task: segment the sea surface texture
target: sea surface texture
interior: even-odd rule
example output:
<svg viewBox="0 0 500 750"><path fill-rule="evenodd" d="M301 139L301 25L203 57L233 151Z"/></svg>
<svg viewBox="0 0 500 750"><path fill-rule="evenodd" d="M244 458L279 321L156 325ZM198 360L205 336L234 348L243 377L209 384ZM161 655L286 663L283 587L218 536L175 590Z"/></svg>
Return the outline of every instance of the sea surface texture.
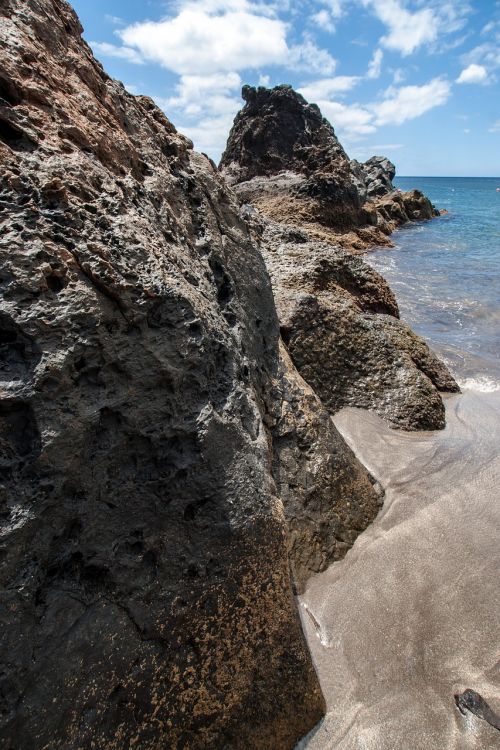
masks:
<svg viewBox="0 0 500 750"><path fill-rule="evenodd" d="M498 530L500 526L500 197L500 180L407 178L398 180L400 188L419 187L450 214L429 223L411 226L393 235L398 248L373 252L367 260L387 277L398 297L402 315L449 364L462 386L463 394L446 397L447 427L441 432L410 433L394 430L371 412L345 408L334 421L355 452L386 490L385 504L375 523L360 536L344 560L311 579L299 602L305 631L327 701L328 715L298 747L310 750L488 750L500 749L500 732L475 716L458 712L453 695L472 687L500 714L500 549Z"/></svg>

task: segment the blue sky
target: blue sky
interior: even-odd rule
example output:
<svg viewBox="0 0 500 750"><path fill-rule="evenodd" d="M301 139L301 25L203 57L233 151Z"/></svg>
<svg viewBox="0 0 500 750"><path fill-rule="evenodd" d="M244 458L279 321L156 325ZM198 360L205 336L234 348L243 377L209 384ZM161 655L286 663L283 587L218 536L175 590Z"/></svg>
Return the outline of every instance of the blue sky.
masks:
<svg viewBox="0 0 500 750"><path fill-rule="evenodd" d="M84 36L109 74L122 81L131 92L151 95L181 132L192 138L196 147L218 161L234 116L241 106L240 92L242 83L271 86L288 82L321 107L351 157L364 160L375 154L387 155L396 163L399 175L500 176L500 0L226 0L73 0L85 30Z"/></svg>

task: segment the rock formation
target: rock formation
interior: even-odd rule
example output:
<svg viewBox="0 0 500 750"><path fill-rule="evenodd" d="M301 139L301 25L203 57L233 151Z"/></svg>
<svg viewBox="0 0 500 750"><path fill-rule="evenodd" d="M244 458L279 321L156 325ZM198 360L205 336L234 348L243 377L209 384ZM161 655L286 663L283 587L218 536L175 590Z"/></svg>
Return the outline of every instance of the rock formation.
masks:
<svg viewBox="0 0 500 750"><path fill-rule="evenodd" d="M289 563L299 587L310 573L339 558L377 512L381 495L341 439L322 404L278 347L279 328L267 270L231 191L208 159L196 153L148 97L133 97L106 75L81 38L81 24L64 0L0 0L0 287L0 408L1 596L0 741L5 750L212 748L287 750L323 715L324 703L303 637L291 589Z"/></svg>
<svg viewBox="0 0 500 750"><path fill-rule="evenodd" d="M281 343L281 380L283 392L281 415L274 433L274 473L287 520L290 563L296 590L300 592L311 574L322 571L331 563L342 558L358 536L374 519L382 503L382 491L360 465L334 426L329 414L318 397L296 370L285 347Z"/></svg>
<svg viewBox="0 0 500 750"><path fill-rule="evenodd" d="M395 173L394 165L383 157L374 157L363 164L350 160L338 140L332 127L315 104L310 104L287 84L270 89L244 86L242 94L246 104L236 117L220 165L221 170L243 203L251 203L265 215L275 221L306 229L311 237L336 243L353 250L362 250L375 244L390 245L389 235L400 225L412 220L429 219L438 214L429 200L417 190L405 194L394 190L392 183Z"/></svg>
<svg viewBox="0 0 500 750"><path fill-rule="evenodd" d="M409 430L444 428L444 407L438 391L458 391L458 387L445 366L399 318L397 303L385 280L351 251L376 241L411 218L431 218L436 212L428 199L416 190L403 194L393 189L394 165L382 157L374 157L363 164L349 160L330 125L317 108L288 86L256 89L246 86L242 93L246 103L235 119L220 168L243 203L242 210L253 229L254 240L259 243L271 277L284 344L301 375L332 415L345 405L372 409L395 425ZM369 220L371 228L362 225Z"/></svg>
<svg viewBox="0 0 500 750"><path fill-rule="evenodd" d="M343 407L350 406L372 409L395 426L410 430L443 428L445 424L444 407L438 391L457 392L458 386L443 363L433 354L425 342L400 320L397 302L386 281L360 257L340 248L310 239L307 233L268 220L246 209L271 277L283 339L295 365L306 382L313 388L325 407L333 414Z"/></svg>

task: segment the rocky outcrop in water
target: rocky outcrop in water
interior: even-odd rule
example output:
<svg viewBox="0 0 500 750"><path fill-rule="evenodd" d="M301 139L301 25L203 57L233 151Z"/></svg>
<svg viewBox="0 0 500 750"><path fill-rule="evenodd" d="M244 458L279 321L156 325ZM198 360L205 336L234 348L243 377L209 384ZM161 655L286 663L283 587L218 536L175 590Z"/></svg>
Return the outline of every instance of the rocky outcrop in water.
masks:
<svg viewBox="0 0 500 750"><path fill-rule="evenodd" d="M309 575L341 556L379 510L380 493L339 436L318 398L299 376L283 348L279 355L279 329L268 272L232 193L208 159L198 154L148 97L133 97L106 75L81 38L81 24L64 0L0 0L0 252L2 260L0 275L0 477L1 593L0 740L6 750L200 748L288 749L320 719L325 706L304 640L292 593L289 564L299 588Z"/></svg>
<svg viewBox="0 0 500 750"><path fill-rule="evenodd" d="M235 119L220 165L221 170L243 203L250 203L272 220L301 228L306 227L311 237L336 243L353 250L362 250L375 244L390 245L389 235L399 226L413 220L429 219L438 214L429 200L418 191L403 193L394 190L392 183L395 173L394 165L385 157L373 157L363 164L350 160L339 142L331 125L322 115L317 105L309 103L289 86L282 85L271 89L244 86L242 95L246 103Z"/></svg>

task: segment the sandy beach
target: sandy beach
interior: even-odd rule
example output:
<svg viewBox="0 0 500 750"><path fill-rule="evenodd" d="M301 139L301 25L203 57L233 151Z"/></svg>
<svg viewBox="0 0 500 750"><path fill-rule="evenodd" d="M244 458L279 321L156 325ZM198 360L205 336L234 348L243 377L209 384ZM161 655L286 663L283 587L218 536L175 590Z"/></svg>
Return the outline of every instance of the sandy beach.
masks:
<svg viewBox="0 0 500 750"><path fill-rule="evenodd" d="M447 424L445 431L416 434L393 430L373 413L349 408L336 415L335 423L360 459L386 490L385 503L375 523L360 536L344 560L311 579L300 603L303 624L329 710L323 722L298 746L310 750L393 750L397 748L456 750L492 750L500 746L500 733L472 715L462 716L455 707L453 694L470 687L481 693L495 711L500 710L499 620L498 616L500 547L498 543L500 468L500 393L467 392L446 398Z"/></svg>

